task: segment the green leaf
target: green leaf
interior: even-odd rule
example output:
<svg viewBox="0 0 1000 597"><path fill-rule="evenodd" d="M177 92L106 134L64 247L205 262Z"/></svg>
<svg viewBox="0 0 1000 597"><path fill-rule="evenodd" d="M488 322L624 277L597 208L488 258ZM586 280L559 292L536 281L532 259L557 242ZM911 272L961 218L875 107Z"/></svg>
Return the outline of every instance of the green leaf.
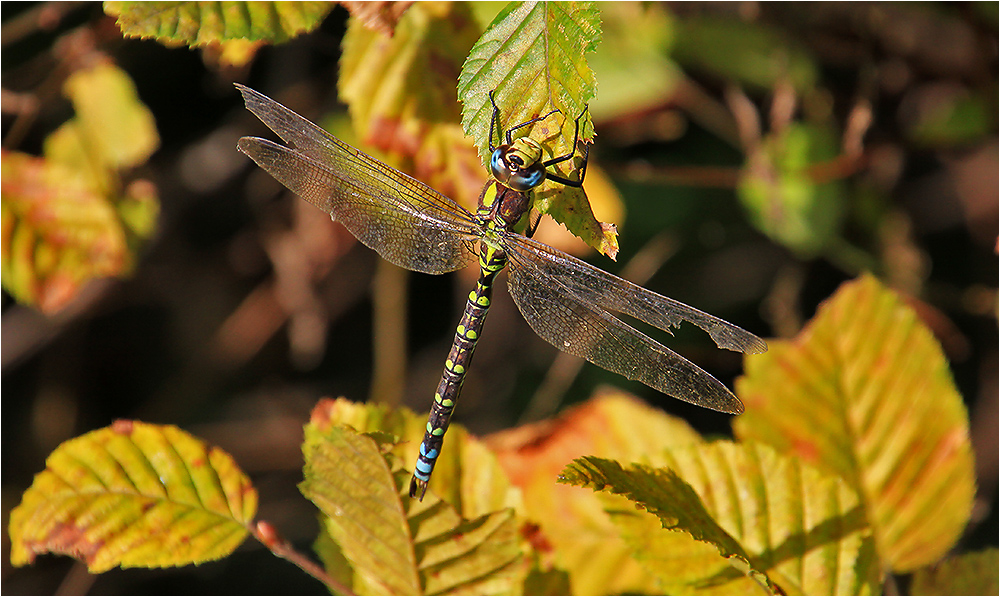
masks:
<svg viewBox="0 0 1000 597"><path fill-rule="evenodd" d="M815 89L819 75L814 59L806 50L788 39L776 28L761 23L713 16L678 18L673 56L684 67L704 70L725 81L733 81L769 92L781 80L789 80L798 92L810 92Z"/></svg>
<svg viewBox="0 0 1000 597"><path fill-rule="evenodd" d="M650 407L635 397L619 392L602 392L595 397L567 411L555 419L494 434L487 439L510 478L524 492L523 511L528 519L538 522L541 535L553 546L554 564L569 574L575 594L621 594L650 593L658 590L654 578L633 558L633 550L621 539L605 513L602 499L589 490L557 483L556 479L568 462L584 454L597 454L625 462L637 461L644 462L660 454L669 446L680 446L700 442L702 438L685 421Z"/></svg>
<svg viewBox="0 0 1000 597"><path fill-rule="evenodd" d="M32 305L49 314L59 311L75 297L84 284L93 278L118 275L126 271L131 261L124 231L113 207L106 198L93 188L93 181L88 174L53 161L24 154L4 151L0 155L3 222L2 243L2 278L4 288L20 302Z"/></svg>
<svg viewBox="0 0 1000 597"><path fill-rule="evenodd" d="M257 493L229 455L172 426L159 426L125 420L63 443L47 458L45 471L39 473L10 518L11 560L16 567L32 562L38 553L68 554L85 562L93 574L115 567L157 567L178 566L223 558L237 548L245 538L257 506Z"/></svg>
<svg viewBox="0 0 1000 597"><path fill-rule="evenodd" d="M816 127L794 123L779 131L766 136L757 150L749 155L738 185L738 194L754 225L768 236L807 259L822 253L837 237L844 210L845 189L839 181L818 182L809 169L817 163L833 159L837 154L836 142L828 130Z"/></svg>
<svg viewBox="0 0 1000 597"><path fill-rule="evenodd" d="M997 578L1000 559L997 548L991 548L980 552L968 553L949 558L928 568L919 569L914 573L911 584L909 594L914 595L996 595L1000 589L1000 579Z"/></svg>
<svg viewBox="0 0 1000 597"><path fill-rule="evenodd" d="M194 47L227 40L261 40L280 43L316 28L333 7L333 3L325 2L104 2L105 14L117 17L117 24L126 37L151 38L166 44L181 43Z"/></svg>
<svg viewBox="0 0 1000 597"><path fill-rule="evenodd" d="M340 98L348 104L356 134L363 144L376 147L398 168L410 173L473 210L486 176L459 125L460 108L454 87L462 63L480 32L466 3L420 3L412 6L399 21L391 37L369 28L360 19L351 19L343 42L338 89Z"/></svg>
<svg viewBox="0 0 1000 597"><path fill-rule="evenodd" d="M560 476L560 482L623 496L659 518L664 529L685 533L697 541L711 545L728 564L741 573L748 575L765 588L774 586L761 569L753 564L749 555L738 542L718 524L707 510L695 490L673 471L665 468L654 468L636 463L625 467L615 461L588 456L577 459L568 465ZM771 593L777 592L772 588Z"/></svg>
<svg viewBox="0 0 1000 597"><path fill-rule="evenodd" d="M952 547L969 520L974 490L974 475L966 409L955 387L939 344L911 309L870 275L846 284L820 308L815 318L795 340L771 342L767 353L746 359L746 376L737 381L737 391L748 409L735 422L735 432L743 439L763 442L783 453L794 454L822 470L841 476L862 496L866 519L874 530L877 549L884 566L896 571L909 571L936 561Z"/></svg>
<svg viewBox="0 0 1000 597"><path fill-rule="evenodd" d="M575 153L576 158L554 166L564 178L576 179L584 155L573 143L576 118L581 115L580 137L585 143L594 136L590 115L583 110L596 93L596 80L585 59L585 54L595 50L600 40L600 13L593 3L582 2L534 3L511 3L496 17L472 49L459 77L458 94L463 106L462 126L467 135L476 139L482 164L486 167L490 158L490 124L494 111L488 95L494 91L501 124L505 130L557 109L559 113L516 131L517 136L530 136L542 145L549 157ZM614 227L597 222L582 190L548 181L533 193L536 209L552 217L599 251L613 257L618 250ZM494 131L494 145L499 135L505 131Z"/></svg>
<svg viewBox="0 0 1000 597"><path fill-rule="evenodd" d="M512 509L495 512L470 520L463 519L452 507L430 494L421 502L408 497L409 474L398 465L398 459L384 453L392 447L343 427L330 427L321 434L317 428L308 431L305 446L305 481L300 485L304 495L316 504L324 514L323 525L352 567L357 580L354 587L370 594L405 594L412 595L460 593L477 594L512 593L521 584L520 553L517 542L517 526ZM333 561L327 548L326 561Z"/></svg>

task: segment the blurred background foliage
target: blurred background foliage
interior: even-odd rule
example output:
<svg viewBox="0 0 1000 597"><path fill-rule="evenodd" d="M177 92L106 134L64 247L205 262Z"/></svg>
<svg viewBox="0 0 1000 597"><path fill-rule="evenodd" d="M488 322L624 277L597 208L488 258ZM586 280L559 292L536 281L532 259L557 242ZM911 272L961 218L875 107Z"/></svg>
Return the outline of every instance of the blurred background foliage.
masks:
<svg viewBox="0 0 1000 597"><path fill-rule="evenodd" d="M359 145L366 131L351 130L338 63L348 29L348 11L336 5L316 29L273 47L250 42L169 48L152 41L127 40L96 2L5 5L2 24L3 192L3 520L58 443L122 417L174 424L231 452L261 492L261 514L302 547L316 535L315 511L294 487L301 477L302 426L319 396L378 397L426 411L473 272L439 277L387 273L376 257L316 209L280 191L234 149L237 137L261 132L230 83L245 82ZM869 270L904 295L941 342L970 411L979 487L975 518L959 550L997 544L997 298L998 272L997 7L996 3L768 4L748 3L602 4L603 40L590 58L599 93L590 106L597 138L587 185L596 219L618 225L618 263L590 252L552 221L542 221L540 239L585 256L595 264L768 337L791 337L840 283ZM456 418L479 434L542 418L587 397L602 383L623 387L708 433L728 433L728 417L673 400L589 365L581 370L533 334L500 289ZM46 557L28 569L11 570L5 531L3 573L8 593L316 592L319 587L251 541L228 560L177 570L115 570L95 578L69 559ZM487 175L456 128L436 131L434 152L466 151L465 167L443 172L432 159L428 179L461 199ZM731 386L741 360L683 328L669 344ZM503 4L477 2L453 35L470 46ZM395 6L367 19L368 24L391 31ZM412 166L418 171L431 146L419 144ZM428 93L441 93L441 81L427 78ZM327 5L311 2L307 10L322 16Z"/></svg>

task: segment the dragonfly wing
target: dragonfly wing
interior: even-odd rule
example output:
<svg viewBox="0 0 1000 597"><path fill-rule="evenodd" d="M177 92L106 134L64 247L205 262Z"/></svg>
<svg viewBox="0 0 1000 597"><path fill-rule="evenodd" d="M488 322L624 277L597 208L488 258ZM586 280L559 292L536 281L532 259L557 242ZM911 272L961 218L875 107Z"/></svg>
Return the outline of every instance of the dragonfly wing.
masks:
<svg viewBox="0 0 1000 597"><path fill-rule="evenodd" d="M737 326L675 300L661 295L606 272L579 259L539 242L520 235L508 235L505 244L510 261L526 271L525 275L559 286L562 293L572 295L577 301L634 317L669 333L685 321L693 323L709 334L718 347L748 354L764 353L768 347L761 338Z"/></svg>
<svg viewBox="0 0 1000 597"><path fill-rule="evenodd" d="M402 198L408 193L418 193L420 188L408 188L387 177L362 180L357 172L339 170L337 166L320 162L301 152L261 138L246 137L239 139L238 148L283 185L307 201L329 213L333 219L342 223L360 241L380 254L383 258L404 268L425 273L440 274L460 269L477 259L472 249L472 241L476 240L474 225L459 212L447 212L447 218L419 211Z"/></svg>
<svg viewBox="0 0 1000 597"><path fill-rule="evenodd" d="M478 222L468 210L430 187L341 141L318 126L277 102L249 88L237 84L248 109L293 148L287 148L259 138L244 137L237 146L283 184L342 223L360 240L388 260L412 270L430 273L442 273L458 269L475 260L466 241L477 238Z"/></svg>
<svg viewBox="0 0 1000 597"><path fill-rule="evenodd" d="M524 267L522 262L511 258L508 281L511 296L527 322L538 335L561 350L582 358L598 366L644 384L673 397L718 411L739 415L744 410L741 402L725 385L689 361L613 316L595 304L581 300L556 280L551 279L538 268Z"/></svg>

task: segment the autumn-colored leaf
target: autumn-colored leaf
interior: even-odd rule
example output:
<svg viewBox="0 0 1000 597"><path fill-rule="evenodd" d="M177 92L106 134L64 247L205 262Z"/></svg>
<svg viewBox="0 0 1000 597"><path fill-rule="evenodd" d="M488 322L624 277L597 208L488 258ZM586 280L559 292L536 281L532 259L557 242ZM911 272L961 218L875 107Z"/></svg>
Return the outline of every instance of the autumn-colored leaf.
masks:
<svg viewBox="0 0 1000 597"><path fill-rule="evenodd" d="M154 2L110 1L104 3L105 13L116 18L118 25L126 37L151 38L163 43L172 44L181 43L194 47L216 42L240 39L269 41L273 43L280 43L316 28L334 6L329 2Z"/></svg>
<svg viewBox="0 0 1000 597"><path fill-rule="evenodd" d="M480 32L467 5L462 3L419 3L409 8L396 25L392 37L367 27L361 20L351 19L343 44L338 89L342 100L348 103L357 136L366 145L377 147L393 165L411 174L473 210L487 173L479 165L472 147L459 127L460 109L454 88L462 63Z"/></svg>
<svg viewBox="0 0 1000 597"><path fill-rule="evenodd" d="M10 514L11 562L19 566L32 562L38 553L56 553L70 555L84 561L91 572L98 573L114 567L157 567L178 566L223 558L243 542L257 507L257 493L229 455L172 426L159 426L125 420L63 443L47 458L45 470L37 475L17 508Z"/></svg>
<svg viewBox="0 0 1000 597"><path fill-rule="evenodd" d="M716 522L739 543L749 556L754 566L762 571L787 594L824 595L876 594L880 592L880 564L875 556L871 534L857 495L842 479L806 465L799 459L780 454L761 444L718 441L668 449L664 464L693 487ZM720 581L720 567L709 558L695 556L697 548L671 537L675 543L666 549L637 552L639 556L647 558L668 591L682 593ZM759 588L745 578L737 582L713 587L712 592L740 594Z"/></svg>
<svg viewBox="0 0 1000 597"><path fill-rule="evenodd" d="M746 413L734 422L739 437L769 444L782 453L794 454L816 467L842 477L861 495L865 518L873 529L879 556L886 567L898 571L910 571L938 560L956 541L969 520L974 492L974 477L967 411L954 385L939 343L908 306L869 275L842 286L819 310L815 318L795 340L771 342L769 352L746 360L746 376L737 381L737 392L746 406Z"/></svg>
<svg viewBox="0 0 1000 597"><path fill-rule="evenodd" d="M648 593L657 590L653 577L636 561L631 548L623 542L605 513L603 503L592 491L557 483L557 476L570 461L583 455L594 454L625 462L642 461L659 454L668 446L679 446L700 442L701 438L686 422L650 407L633 397L621 393L604 392L554 419L494 434L486 439L514 484L524 492L524 514L539 525L539 534L552 544L553 564L569 573L576 594Z"/></svg>
<svg viewBox="0 0 1000 597"><path fill-rule="evenodd" d="M92 278L122 274L130 263L125 234L111 204L92 187L92 181L85 174L47 159L4 151L2 155L2 200L3 222L2 245L2 276L4 288L20 302L35 305L43 312L51 314L57 312L76 296L82 286Z"/></svg>
<svg viewBox="0 0 1000 597"><path fill-rule="evenodd" d="M433 494L452 505L464 519L474 519L493 511L519 505L518 493L511 485L492 452L459 424L452 423L446 436L442 453L437 462L428 495ZM334 400L322 399L313 410L307 432L321 434L338 426L347 426L362 433L383 432L398 438L391 450L404 467L410 468L416 460L420 442L425 431L427 418L425 414L418 415L406 408L392 409L381 405L357 404L342 398Z"/></svg>
<svg viewBox="0 0 1000 597"><path fill-rule="evenodd" d="M511 593L522 583L516 521L511 510L492 512L471 520L463 519L453 507L431 495L422 502L408 497L409 473L400 467L398 458L385 452L392 447L340 425L322 429L310 424L306 433L303 493L323 511L322 525L352 568L355 589L368 594L400 594L409 595L454 593L475 594ZM336 561L331 552L333 545L324 544L325 562Z"/></svg>

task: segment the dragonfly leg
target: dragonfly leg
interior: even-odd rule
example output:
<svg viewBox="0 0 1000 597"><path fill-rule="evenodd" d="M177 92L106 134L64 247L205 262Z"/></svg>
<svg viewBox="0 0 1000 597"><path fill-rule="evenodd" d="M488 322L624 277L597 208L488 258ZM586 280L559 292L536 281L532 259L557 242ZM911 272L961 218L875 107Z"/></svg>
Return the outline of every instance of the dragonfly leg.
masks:
<svg viewBox="0 0 1000 597"><path fill-rule="evenodd" d="M546 171L546 178L569 187L581 187L583 183L589 158L589 144L585 151L582 164L580 168L580 174L579 181L573 181L556 174ZM570 159L575 156L579 137L580 121L587 112L589 107L585 107L583 111L575 120L575 127L574 138L571 151L565 155L559 156L543 162L543 166L546 168Z"/></svg>

